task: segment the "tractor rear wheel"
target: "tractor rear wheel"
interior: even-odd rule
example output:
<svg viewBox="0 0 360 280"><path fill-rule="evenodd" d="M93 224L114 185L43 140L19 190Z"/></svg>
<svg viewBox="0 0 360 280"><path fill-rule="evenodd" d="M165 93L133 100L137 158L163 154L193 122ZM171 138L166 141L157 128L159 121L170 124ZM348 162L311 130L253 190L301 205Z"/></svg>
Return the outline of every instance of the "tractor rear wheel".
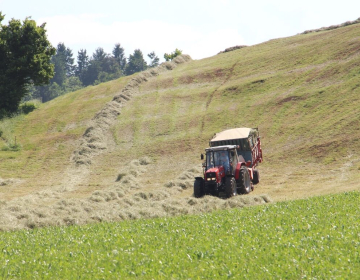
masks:
<svg viewBox="0 0 360 280"><path fill-rule="evenodd" d="M226 177L225 188L226 197L229 198L236 195L237 194L236 183L236 182L234 177L228 177L227 179Z"/></svg>
<svg viewBox="0 0 360 280"><path fill-rule="evenodd" d="M196 198L200 198L204 196L204 184L203 180L195 180L194 185L194 195Z"/></svg>
<svg viewBox="0 0 360 280"><path fill-rule="evenodd" d="M259 170L255 169L253 172L253 181L252 179L253 184L258 184L260 181L260 177Z"/></svg>
<svg viewBox="0 0 360 280"><path fill-rule="evenodd" d="M242 168L241 166L239 177L239 188L241 193L243 194L247 194L251 192L252 188L251 189L251 184L250 177L248 169L244 166Z"/></svg>

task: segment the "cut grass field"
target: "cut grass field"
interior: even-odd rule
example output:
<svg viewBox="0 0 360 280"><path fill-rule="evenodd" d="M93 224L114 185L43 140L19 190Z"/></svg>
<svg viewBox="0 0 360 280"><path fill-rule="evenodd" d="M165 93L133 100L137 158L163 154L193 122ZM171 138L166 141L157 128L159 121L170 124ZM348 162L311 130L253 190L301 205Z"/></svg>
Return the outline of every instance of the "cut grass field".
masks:
<svg viewBox="0 0 360 280"><path fill-rule="evenodd" d="M103 223L84 226L56 227L0 233L0 278L5 279L206 279L358 279L360 272L360 226L358 222L360 196L360 192L349 192L341 194L323 196L300 200L281 202L274 204L195 215L146 220L128 221L117 223Z"/></svg>
<svg viewBox="0 0 360 280"><path fill-rule="evenodd" d="M146 78L136 87L136 91L121 109L120 114L107 130L102 130L104 145L102 151L91 158L91 164L78 166L71 160L83 136L98 113L120 92L143 74L138 74L70 93L42 105L36 110L27 115L14 120L7 136L0 139L0 145L8 145L15 136L20 147L18 151L0 151L1 209L9 215L9 221L19 221L27 216L30 222L22 224L34 227L33 217L38 221L35 226L44 226L51 217L39 213L38 208L73 203L72 199L77 199L80 206L68 211L62 210L61 224L66 224L69 220L77 222L77 217L87 216L88 203L93 203L93 209L106 208L106 213L120 211L114 206L141 193L165 192L173 199L190 199L193 191L191 186L192 176L201 175L200 155L208 145L208 141L216 132L235 127L258 127L262 138L264 161L260 166L261 180L252 194L256 196L267 194L275 201L289 200L360 189L360 42L360 24L356 24L338 29L278 39L200 60L186 62L150 78ZM152 163L143 170L129 170L129 166L146 155ZM110 203L99 203L90 198L104 194L109 195ZM179 191L169 191L169 186L175 186ZM189 174L181 175L189 170L199 170ZM109 216L105 215L98 220L107 220ZM110 193L121 193L121 197L112 195ZM118 181L120 175L127 179ZM0 128L6 125L2 120Z"/></svg>

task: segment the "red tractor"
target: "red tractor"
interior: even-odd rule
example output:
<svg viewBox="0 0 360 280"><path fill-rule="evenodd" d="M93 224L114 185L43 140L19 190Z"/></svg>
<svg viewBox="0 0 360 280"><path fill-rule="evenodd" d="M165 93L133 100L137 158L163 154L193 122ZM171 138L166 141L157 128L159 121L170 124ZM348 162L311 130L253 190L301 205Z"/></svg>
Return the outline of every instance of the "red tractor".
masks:
<svg viewBox="0 0 360 280"><path fill-rule="evenodd" d="M229 198L237 194L249 194L253 189L255 184L259 183L260 179L259 172L256 168L258 163L262 162L262 154L260 138L257 128L236 128L223 131L215 135L209 142L210 147L205 149L206 155L206 159L203 164L204 172L204 177L196 177L194 184L194 196L199 198L205 195L210 195ZM200 159L204 159L203 153Z"/></svg>

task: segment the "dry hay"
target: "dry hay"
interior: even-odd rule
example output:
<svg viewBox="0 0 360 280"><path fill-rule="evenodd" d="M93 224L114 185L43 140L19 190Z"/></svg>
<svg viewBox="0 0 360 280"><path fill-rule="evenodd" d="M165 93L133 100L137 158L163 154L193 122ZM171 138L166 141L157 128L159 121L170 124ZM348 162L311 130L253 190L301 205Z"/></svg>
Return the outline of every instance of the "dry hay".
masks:
<svg viewBox="0 0 360 280"><path fill-rule="evenodd" d="M0 202L0 211L2 218L0 222L0 230L12 230L16 229L66 225L83 224L105 221L117 221L129 219L133 219L163 217L167 217L188 214L206 213L215 210L237 208L268 203L272 201L267 195L257 196L248 195L244 196L236 196L229 199L223 199L209 196L199 199L193 197L183 198L175 197L169 191L161 190L150 192L138 192L128 196L123 194L119 195L117 191L106 192L98 191L93 193L89 199L58 199L54 201L47 200L37 199L33 201L19 199L13 202L6 203Z"/></svg>
<svg viewBox="0 0 360 280"><path fill-rule="evenodd" d="M245 45L235 45L237 46L227 48L223 51L221 51L217 54L220 54L232 51L243 48L248 47Z"/></svg>
<svg viewBox="0 0 360 280"><path fill-rule="evenodd" d="M341 24L336 25L332 25L328 27L324 27L317 29L307 30L299 34L306 34L310 33L319 32L323 31L336 29L347 26L355 24L360 23L360 18L356 19L358 20L351 21L347 21Z"/></svg>
<svg viewBox="0 0 360 280"><path fill-rule="evenodd" d="M79 142L78 147L74 150L71 160L78 165L90 165L92 162L92 158L100 153L107 148L108 139L107 139L110 126L114 123L121 112L121 108L131 99L133 95L137 94L142 83L146 82L151 78L156 76L165 71L172 70L179 64L192 60L189 55L180 55L170 62L163 63L159 66L140 73L130 80L120 93L114 96L113 100L109 102L94 116L85 132Z"/></svg>
<svg viewBox="0 0 360 280"><path fill-rule="evenodd" d="M49 226L75 225L106 221L116 221L132 219L143 219L191 214L206 213L214 210L236 208L262 204L272 202L268 195L255 196L249 195L233 197L229 199L224 199L208 196L199 199L192 197L178 197L184 190L193 184L194 176L202 171L198 168L192 168L182 173L171 183L152 191L145 191L146 187L139 184L140 179L143 174L147 174L147 169L152 165L150 158L144 157L130 162L127 169L123 170L119 175L120 179L114 178L114 186L94 191L88 198L80 199L62 199L62 190L50 190L38 192L9 202L0 201L0 230L13 230Z"/></svg>
<svg viewBox="0 0 360 280"><path fill-rule="evenodd" d="M22 180L13 178L4 179L0 178L0 186L3 186L14 185L22 182Z"/></svg>
<svg viewBox="0 0 360 280"><path fill-rule="evenodd" d="M164 185L165 187L170 188L177 188L183 190L185 190L193 187L194 179L196 175L201 174L202 170L202 168L200 167L194 167L184 172L177 177L177 179L170 181Z"/></svg>

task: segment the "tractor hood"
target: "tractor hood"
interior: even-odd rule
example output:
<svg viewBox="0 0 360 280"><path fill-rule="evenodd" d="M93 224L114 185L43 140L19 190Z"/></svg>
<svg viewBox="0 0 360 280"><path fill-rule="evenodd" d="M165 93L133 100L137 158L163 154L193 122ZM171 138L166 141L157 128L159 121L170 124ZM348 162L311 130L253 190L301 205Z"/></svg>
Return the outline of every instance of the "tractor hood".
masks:
<svg viewBox="0 0 360 280"><path fill-rule="evenodd" d="M222 178L225 174L225 170L223 166L217 166L215 167L209 168L206 172L206 174L210 173L214 173L219 174Z"/></svg>

